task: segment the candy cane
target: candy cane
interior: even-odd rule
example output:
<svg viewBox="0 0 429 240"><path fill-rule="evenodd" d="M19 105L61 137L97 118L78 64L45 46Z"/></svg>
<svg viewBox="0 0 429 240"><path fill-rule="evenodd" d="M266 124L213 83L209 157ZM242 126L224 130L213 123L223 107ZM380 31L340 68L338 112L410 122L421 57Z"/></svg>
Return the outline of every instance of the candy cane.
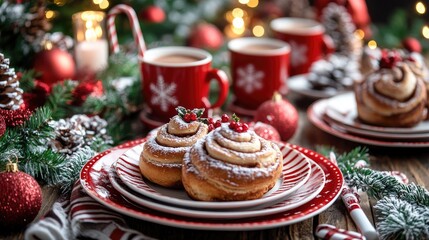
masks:
<svg viewBox="0 0 429 240"><path fill-rule="evenodd" d="M329 240L362 240L366 239L362 234L352 231L348 231L343 229L339 229L334 226L326 224L321 224L317 226L316 231L316 236L322 239Z"/></svg>
<svg viewBox="0 0 429 240"><path fill-rule="evenodd" d="M375 229L361 208L360 203L359 195L355 190L351 188L345 183L342 190L341 195L342 200L346 207L351 217L361 233L365 236L365 238L369 240L373 240L378 239L378 235ZM336 155L331 151L329 158L333 164L337 165Z"/></svg>
<svg viewBox="0 0 429 240"><path fill-rule="evenodd" d="M116 29L115 24L115 19L118 14L122 13L126 14L130 22L134 39L137 45L138 51L138 56L143 58L143 53L146 48L144 40L135 11L130 6L123 4L119 4L112 8L109 12L107 20L110 44L111 44L111 49L113 53L119 53L119 46L118 42Z"/></svg>

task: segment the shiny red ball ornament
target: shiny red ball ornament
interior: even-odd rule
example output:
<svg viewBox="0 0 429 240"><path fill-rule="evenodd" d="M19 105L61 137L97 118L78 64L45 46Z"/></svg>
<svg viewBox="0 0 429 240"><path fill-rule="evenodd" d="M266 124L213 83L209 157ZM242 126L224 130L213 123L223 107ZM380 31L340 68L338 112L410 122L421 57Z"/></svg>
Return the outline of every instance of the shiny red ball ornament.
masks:
<svg viewBox="0 0 429 240"><path fill-rule="evenodd" d="M30 223L37 216L42 204L42 193L41 188L35 179L26 173L19 171L16 163L7 163L5 172L0 173L0 229L12 229L10 230L20 229Z"/></svg>
<svg viewBox="0 0 429 240"><path fill-rule="evenodd" d="M155 23L160 23L164 22L166 16L164 10L158 6L152 5L146 8L141 12L140 17L144 20L148 22Z"/></svg>
<svg viewBox="0 0 429 240"><path fill-rule="evenodd" d="M254 121L256 122L260 121L272 125L279 133L282 141L286 141L290 139L294 134L298 126L299 115L296 109L289 101L282 99L282 96L277 91L274 95L272 100L269 100L261 104L258 108L254 117Z"/></svg>
<svg viewBox="0 0 429 240"><path fill-rule="evenodd" d="M403 47L409 51L412 52L421 53L422 51L422 47L420 42L416 38L410 37L406 37L402 42Z"/></svg>
<svg viewBox="0 0 429 240"><path fill-rule="evenodd" d="M266 123L261 122L258 122L251 124L251 129L259 136L267 140L274 141L281 141L281 138L279 132L272 126Z"/></svg>
<svg viewBox="0 0 429 240"><path fill-rule="evenodd" d="M66 51L56 48L48 50L43 50L36 54L34 63L33 68L41 74L39 80L45 83L49 86L52 86L53 84L63 80L69 79L73 79L75 75L75 63L71 54Z"/></svg>
<svg viewBox="0 0 429 240"><path fill-rule="evenodd" d="M215 26L211 24L207 23L198 23L192 30L190 35L189 36L188 41L188 45L194 47L198 48L202 48L212 50L216 50L220 48L223 44L224 42L224 37L220 30Z"/></svg>

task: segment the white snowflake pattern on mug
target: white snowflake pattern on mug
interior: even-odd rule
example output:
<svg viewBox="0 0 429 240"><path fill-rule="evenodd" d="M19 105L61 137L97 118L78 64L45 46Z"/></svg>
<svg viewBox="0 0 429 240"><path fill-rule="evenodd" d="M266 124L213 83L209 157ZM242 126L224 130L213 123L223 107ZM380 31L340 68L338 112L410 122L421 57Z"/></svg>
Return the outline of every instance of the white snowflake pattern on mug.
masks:
<svg viewBox="0 0 429 240"><path fill-rule="evenodd" d="M253 64L249 64L245 66L245 67L237 69L237 76L238 74L237 85L238 87L243 88L246 93L251 93L257 89L261 89L263 85L262 80L265 74L261 71L257 71L254 65Z"/></svg>
<svg viewBox="0 0 429 240"><path fill-rule="evenodd" d="M178 103L178 101L174 95L176 90L176 83L166 84L162 76L160 75L159 74L156 85L151 83L150 85L150 89L152 92L151 103L154 105L159 105L161 110L166 113L168 110L169 105L176 106Z"/></svg>
<svg viewBox="0 0 429 240"><path fill-rule="evenodd" d="M290 41L289 43L292 51L291 52L291 65L294 66L298 66L303 64L307 62L307 46L300 44L294 41Z"/></svg>

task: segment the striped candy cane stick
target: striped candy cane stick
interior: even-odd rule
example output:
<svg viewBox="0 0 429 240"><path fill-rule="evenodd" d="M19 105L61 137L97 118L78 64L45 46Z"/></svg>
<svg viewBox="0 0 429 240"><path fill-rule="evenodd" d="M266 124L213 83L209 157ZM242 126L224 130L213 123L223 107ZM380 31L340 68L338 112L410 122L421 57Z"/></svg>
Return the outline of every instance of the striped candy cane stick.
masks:
<svg viewBox="0 0 429 240"><path fill-rule="evenodd" d="M342 200L346 207L351 217L361 233L369 240L374 240L378 239L378 235L375 229L363 211L360 205L360 201L358 193L353 189L348 187L345 183L342 190L341 195ZM330 154L330 161L338 166L335 154L332 151Z"/></svg>
<svg viewBox="0 0 429 240"><path fill-rule="evenodd" d="M143 54L146 49L144 40L136 14L133 8L127 5L123 4L119 4L114 7L110 10L108 14L107 21L109 36L109 40L111 45L111 49L113 53L119 53L119 46L115 24L115 19L118 14L122 13L126 14L131 25L134 39L137 45L139 58L143 57Z"/></svg>
<svg viewBox="0 0 429 240"><path fill-rule="evenodd" d="M348 231L343 229L339 229L334 226L326 224L321 224L317 226L316 231L316 236L322 239L329 240L363 240L367 239L361 234L353 231Z"/></svg>

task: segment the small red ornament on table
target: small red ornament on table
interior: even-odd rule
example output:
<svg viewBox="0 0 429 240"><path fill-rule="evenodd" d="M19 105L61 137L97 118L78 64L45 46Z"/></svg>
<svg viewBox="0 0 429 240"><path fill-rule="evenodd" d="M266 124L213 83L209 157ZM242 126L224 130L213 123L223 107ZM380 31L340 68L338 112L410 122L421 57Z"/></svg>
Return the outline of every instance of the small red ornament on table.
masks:
<svg viewBox="0 0 429 240"><path fill-rule="evenodd" d="M422 47L419 41L415 38L411 37L406 37L402 42L402 46L410 52L422 53Z"/></svg>
<svg viewBox="0 0 429 240"><path fill-rule="evenodd" d="M269 124L261 122L255 122L257 123L253 123L249 126L253 129L257 135L267 140L276 141L281 141L281 138L279 132L274 127Z"/></svg>
<svg viewBox="0 0 429 240"><path fill-rule="evenodd" d="M258 121L272 125L279 133L282 141L286 141L290 139L294 134L298 126L298 122L299 118L298 112L294 106L288 101L282 98L282 97L279 93L275 92L272 99L265 102L259 106L254 117L254 121L258 123Z"/></svg>
<svg viewBox="0 0 429 240"><path fill-rule="evenodd" d="M16 230L21 228L28 224L37 216L42 204L42 194L40 186L32 176L18 170L17 163L9 162L6 166L6 170L7 171L0 173L0 229Z"/></svg>
<svg viewBox="0 0 429 240"><path fill-rule="evenodd" d="M164 22L165 18L165 14L164 10L160 7L159 6L151 5L144 9L140 14L140 18L145 21L152 23L160 23Z"/></svg>

